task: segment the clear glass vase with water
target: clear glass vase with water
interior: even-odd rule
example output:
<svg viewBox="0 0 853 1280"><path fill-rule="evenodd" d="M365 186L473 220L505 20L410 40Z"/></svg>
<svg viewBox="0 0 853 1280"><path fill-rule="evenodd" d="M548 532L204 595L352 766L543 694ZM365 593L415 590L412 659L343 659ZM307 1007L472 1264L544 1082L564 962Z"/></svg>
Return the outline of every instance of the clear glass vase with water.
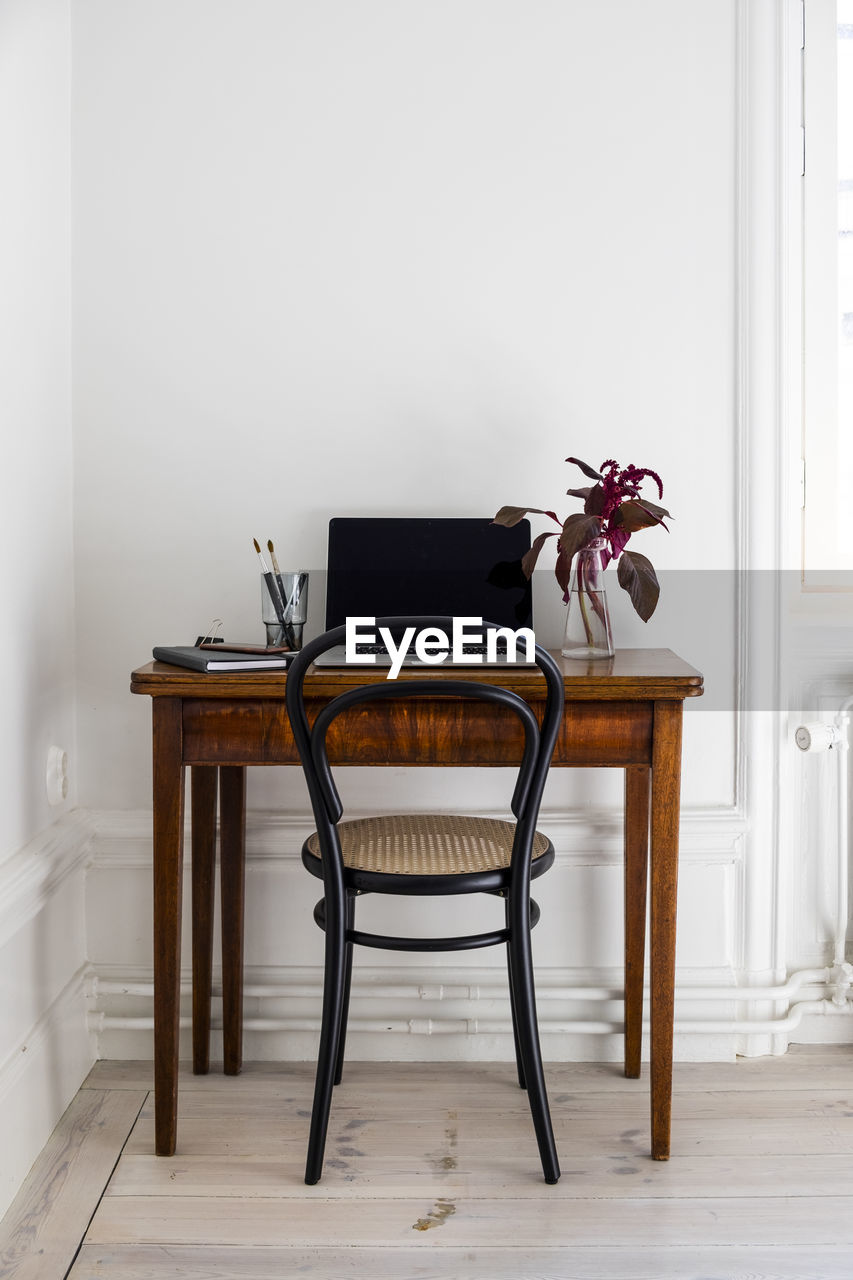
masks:
<svg viewBox="0 0 853 1280"><path fill-rule="evenodd" d="M569 597L562 651L563 656L583 660L606 658L613 656L614 651L610 619L604 580L604 568L602 554L606 548L605 539L599 538L576 553L569 584Z"/></svg>

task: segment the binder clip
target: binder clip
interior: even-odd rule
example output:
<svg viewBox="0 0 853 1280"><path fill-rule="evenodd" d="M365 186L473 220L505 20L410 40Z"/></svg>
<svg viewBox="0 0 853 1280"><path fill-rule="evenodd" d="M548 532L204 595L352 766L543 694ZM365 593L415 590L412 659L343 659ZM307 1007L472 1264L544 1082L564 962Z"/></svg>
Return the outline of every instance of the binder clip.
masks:
<svg viewBox="0 0 853 1280"><path fill-rule="evenodd" d="M198 637L195 643L195 647L199 647L203 645L224 644L224 637L218 634L223 624L221 619L215 618L211 623L207 634Z"/></svg>

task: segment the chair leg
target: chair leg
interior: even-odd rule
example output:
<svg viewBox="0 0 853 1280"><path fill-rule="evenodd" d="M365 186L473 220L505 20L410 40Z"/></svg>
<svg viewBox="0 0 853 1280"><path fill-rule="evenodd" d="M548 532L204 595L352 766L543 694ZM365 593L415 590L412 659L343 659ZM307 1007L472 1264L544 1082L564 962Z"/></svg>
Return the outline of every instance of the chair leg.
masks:
<svg viewBox="0 0 853 1280"><path fill-rule="evenodd" d="M518 1028L518 1018L516 1004L515 986L513 978L511 952L507 943L506 956L509 985L509 989L515 1056L519 1088L526 1088ZM509 908L509 900L505 899L505 918L507 929L511 928Z"/></svg>
<svg viewBox="0 0 853 1280"><path fill-rule="evenodd" d="M339 1041L334 1081L334 1085L339 1085L342 1078L345 1050L352 972L353 954L353 945L350 941L345 944L344 983L339 1034ZM347 892L345 926L350 931L354 926L355 902L355 893Z"/></svg>
<svg viewBox="0 0 853 1280"><path fill-rule="evenodd" d="M325 958L324 990L320 1042L305 1175L305 1183L312 1186L319 1181L322 1171L332 1093L338 1055L345 977L345 930L346 910L343 901L332 901L333 894L326 895Z"/></svg>
<svg viewBox="0 0 853 1280"><path fill-rule="evenodd" d="M560 1171L549 1110L542 1065L536 1012L528 909L526 903L521 903L519 911L514 912L509 941L511 979L515 990L514 998L521 1055L529 1102L545 1180L549 1185L559 1181Z"/></svg>

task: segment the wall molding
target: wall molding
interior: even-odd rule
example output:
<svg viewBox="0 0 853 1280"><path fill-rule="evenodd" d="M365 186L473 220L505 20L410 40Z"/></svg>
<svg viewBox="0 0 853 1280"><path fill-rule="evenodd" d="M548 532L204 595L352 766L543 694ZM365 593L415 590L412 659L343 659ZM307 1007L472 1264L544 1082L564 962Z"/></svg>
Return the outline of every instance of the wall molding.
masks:
<svg viewBox="0 0 853 1280"><path fill-rule="evenodd" d="M555 844L558 865L600 865L621 864L623 853L623 818L620 810L591 811L542 814L538 825ZM89 819L91 829L90 860L94 869L151 869L152 818L149 810L91 812ZM683 863L742 862L747 821L735 806L686 810L681 817L680 856ZM266 864L299 862L301 845L315 827L311 813L249 810L246 820L247 861ZM189 822L185 829L185 862L189 862ZM490 811L482 816L508 816Z"/></svg>
<svg viewBox="0 0 853 1280"><path fill-rule="evenodd" d="M791 35L791 0L736 0L736 71L735 274L736 346L735 356L736 532L739 578L749 585L738 602L739 732L738 790L749 825L749 855L743 862L742 911L739 965L745 973L771 971L778 982L784 978L787 949L787 900L791 861L789 824L783 823L780 796L790 790L790 756L786 753L782 663L780 572L790 556L791 447L796 433L796 403L787 376L793 336L789 322L791 224L786 188L790 155L787 137L789 90L786 71Z"/></svg>
<svg viewBox="0 0 853 1280"><path fill-rule="evenodd" d="M95 827L91 814L87 810L77 809L63 816L39 834L17 853L0 864L0 947L36 916L67 877L88 864L91 856Z"/></svg>
<svg viewBox="0 0 853 1280"><path fill-rule="evenodd" d="M511 1021L503 960L498 956L491 966L444 965L426 969L360 966L352 1010L353 1055L367 1058L506 1058L512 1055ZM553 1058L619 1057L622 1017L622 970L538 966L537 979L541 1032ZM247 1058L301 1060L315 1056L323 985L321 966L295 968L246 966L244 1008ZM98 964L90 968L90 1028L97 1037L99 1056L145 1056L150 1053L153 1024L153 976L150 967ZM677 1015L691 1030L679 1040L678 1055L694 1060L730 1060L737 1052L736 1006L731 998L739 976L732 968L689 970L680 967ZM539 825L555 843L558 865L567 870L591 867L621 871L623 859L623 816L620 808L542 813ZM682 867L731 866L730 892L735 893L742 876L746 821L734 806L687 809L682 816L681 855ZM93 812L92 873L151 875L151 813L146 810ZM247 864L250 869L303 878L299 850L314 825L310 811L250 810L247 814ZM190 956L185 951L182 978L182 1053L187 1055L191 994ZM218 1038L219 986L214 985L214 1052L222 1052ZM218 983L218 960L215 956L214 981ZM184 874L190 863L188 839Z"/></svg>

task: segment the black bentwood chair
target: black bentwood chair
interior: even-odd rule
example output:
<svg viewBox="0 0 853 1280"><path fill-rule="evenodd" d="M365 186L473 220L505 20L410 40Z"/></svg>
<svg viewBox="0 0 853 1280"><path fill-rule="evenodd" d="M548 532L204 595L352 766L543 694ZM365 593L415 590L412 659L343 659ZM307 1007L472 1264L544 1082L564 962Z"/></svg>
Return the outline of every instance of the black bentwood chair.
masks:
<svg viewBox="0 0 853 1280"><path fill-rule="evenodd" d="M341 1081L354 944L401 951L458 951L501 944L507 945L511 1005L519 1083L527 1090L546 1183L557 1183L560 1174L543 1075L535 1006L530 931L540 914L530 895L530 880L544 873L554 862L554 846L535 826L562 713L565 690L559 668L545 650L536 645L536 662L545 678L546 698L542 726L523 698L501 686L499 668L479 668L494 679L407 678L360 685L331 699L309 727L302 686L313 661L326 650L345 641L345 627L337 627L307 644L287 671L286 708L309 789L317 829L304 844L301 857L309 872L324 881L324 896L314 910L315 921L325 932L325 975L321 1033L305 1180L311 1186L321 1177L333 1085ZM326 735L337 716L364 703L447 698L476 699L514 712L524 728L524 748L511 803L515 822L441 813L381 816L342 821L343 811L327 757ZM354 925L355 897L365 893L424 896L476 893L497 894L505 899L505 928L465 936L429 938L396 937L360 932ZM439 628L451 635L451 617L379 618L377 624L399 634L406 626Z"/></svg>

